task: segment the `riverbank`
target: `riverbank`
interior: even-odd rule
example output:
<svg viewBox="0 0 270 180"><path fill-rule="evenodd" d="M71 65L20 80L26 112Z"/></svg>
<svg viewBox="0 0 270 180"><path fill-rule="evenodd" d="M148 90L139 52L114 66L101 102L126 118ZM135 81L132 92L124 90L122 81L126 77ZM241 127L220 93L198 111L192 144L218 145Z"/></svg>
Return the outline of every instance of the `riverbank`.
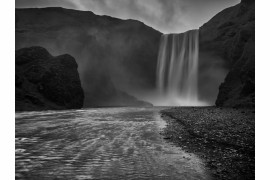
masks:
<svg viewBox="0 0 270 180"><path fill-rule="evenodd" d="M186 151L197 155L203 159L208 169L215 179L243 179L247 180L251 179L255 179L255 109L249 109L221 108L213 107L185 107L180 108L173 108L161 111L162 117L167 123L167 126L162 133L165 139L178 145Z"/></svg>

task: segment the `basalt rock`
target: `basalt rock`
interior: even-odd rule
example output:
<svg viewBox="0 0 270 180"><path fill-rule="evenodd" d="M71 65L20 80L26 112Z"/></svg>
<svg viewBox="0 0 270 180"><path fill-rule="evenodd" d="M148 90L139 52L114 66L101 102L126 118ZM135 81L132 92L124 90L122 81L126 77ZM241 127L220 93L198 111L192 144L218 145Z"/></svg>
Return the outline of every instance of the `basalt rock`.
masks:
<svg viewBox="0 0 270 180"><path fill-rule="evenodd" d="M16 87L15 94L16 103L15 101L16 111L24 111L47 110L74 109L82 108L84 99L84 93L81 84L79 75L77 70L78 66L74 58L67 54L53 57L45 48L35 46L37 47L22 48L16 51L15 54L15 83Z"/></svg>

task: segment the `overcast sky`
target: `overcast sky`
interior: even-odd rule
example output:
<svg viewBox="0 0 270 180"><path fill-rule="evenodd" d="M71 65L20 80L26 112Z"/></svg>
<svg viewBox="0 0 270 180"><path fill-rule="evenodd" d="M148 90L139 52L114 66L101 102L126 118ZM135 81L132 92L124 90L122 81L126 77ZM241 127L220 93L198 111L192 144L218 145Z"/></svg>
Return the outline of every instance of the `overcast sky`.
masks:
<svg viewBox="0 0 270 180"><path fill-rule="evenodd" d="M198 28L210 19L217 13L226 8L234 5L240 2L240 0L16 0L16 8L39 7L61 7L80 10L91 11L99 15L107 15L123 19L136 19L164 33L180 33L192 29Z"/></svg>

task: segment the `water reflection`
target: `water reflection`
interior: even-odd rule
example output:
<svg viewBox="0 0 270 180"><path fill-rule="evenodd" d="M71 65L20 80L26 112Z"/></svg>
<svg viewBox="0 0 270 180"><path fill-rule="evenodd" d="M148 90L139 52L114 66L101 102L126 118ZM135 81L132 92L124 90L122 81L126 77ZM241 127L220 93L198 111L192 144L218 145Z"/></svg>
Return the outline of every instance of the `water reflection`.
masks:
<svg viewBox="0 0 270 180"><path fill-rule="evenodd" d="M179 148L173 146L164 141L162 137L159 133L166 125L159 115L160 108L101 108L99 109L91 109L64 111L32 112L20 113L16 113L16 178L19 179L207 179L202 164L198 158L191 154L187 154Z"/></svg>

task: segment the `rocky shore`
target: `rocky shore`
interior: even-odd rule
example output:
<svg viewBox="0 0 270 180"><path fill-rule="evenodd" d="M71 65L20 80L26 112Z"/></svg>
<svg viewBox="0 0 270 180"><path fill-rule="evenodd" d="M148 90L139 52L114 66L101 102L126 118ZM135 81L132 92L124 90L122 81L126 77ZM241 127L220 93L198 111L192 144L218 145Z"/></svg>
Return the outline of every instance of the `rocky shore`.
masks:
<svg viewBox="0 0 270 180"><path fill-rule="evenodd" d="M246 179L244 180L255 179L255 108L249 108L242 109L234 108L201 107L182 107L180 108L173 108L161 111L162 117L167 123L167 126L162 133L167 140L176 144L188 152L196 154L203 159L209 171L212 175L214 179Z"/></svg>

